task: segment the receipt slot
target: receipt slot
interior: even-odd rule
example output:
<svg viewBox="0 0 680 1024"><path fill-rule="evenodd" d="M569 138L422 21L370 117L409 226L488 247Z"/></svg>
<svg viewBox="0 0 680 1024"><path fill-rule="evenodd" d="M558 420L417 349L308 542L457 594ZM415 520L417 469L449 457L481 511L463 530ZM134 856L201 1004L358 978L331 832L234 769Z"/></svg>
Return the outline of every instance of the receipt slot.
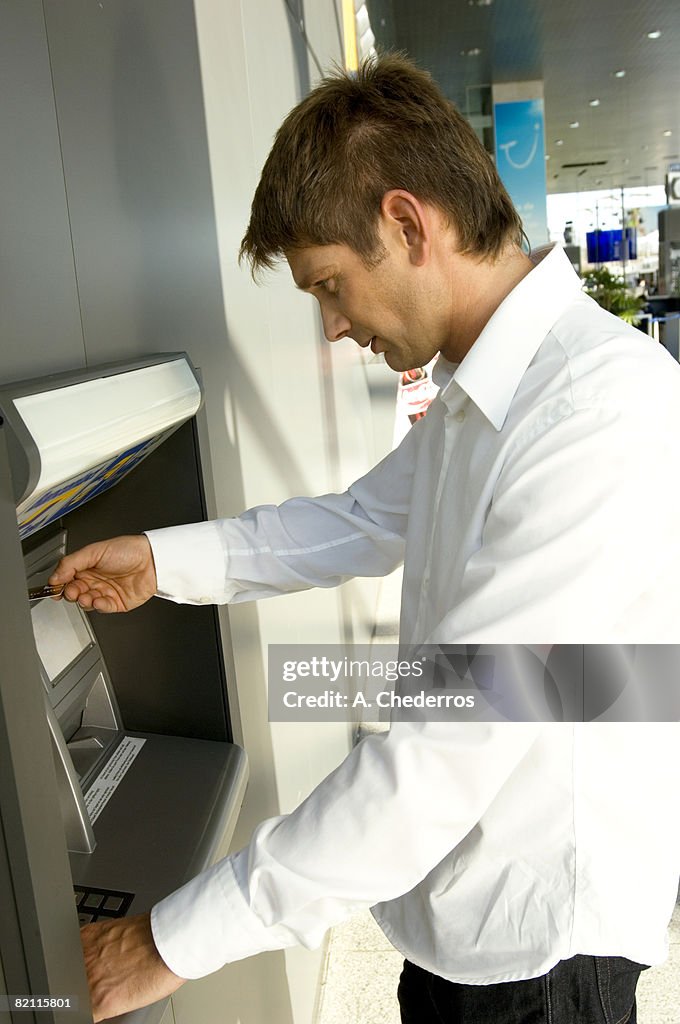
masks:
<svg viewBox="0 0 680 1024"><path fill-rule="evenodd" d="M245 791L247 773L245 753L233 743L229 626L213 606L189 607L155 599L131 613L109 616L85 613L76 605L47 598L32 602L29 613L33 654L39 673L39 704L49 736L55 775L44 783L55 786L73 893L73 912L80 924L143 911L209 865L226 850ZM27 604L26 589L44 585L62 555L94 540L207 518L209 490L201 458L197 417L201 402L200 384L187 356L180 353L53 376L0 389L0 405L23 560L22 592L15 598ZM162 1004L126 1017L155 1024L163 1012Z"/></svg>

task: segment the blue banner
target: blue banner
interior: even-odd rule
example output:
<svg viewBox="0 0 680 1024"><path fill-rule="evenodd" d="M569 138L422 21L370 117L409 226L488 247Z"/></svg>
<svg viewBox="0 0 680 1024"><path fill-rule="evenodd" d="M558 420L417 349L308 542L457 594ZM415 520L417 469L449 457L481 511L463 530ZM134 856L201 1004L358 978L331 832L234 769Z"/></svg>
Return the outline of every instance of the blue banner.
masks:
<svg viewBox="0 0 680 1024"><path fill-rule="evenodd" d="M524 229L533 248L548 242L546 199L544 104L541 98L528 100L496 103L494 109L495 145L497 169L522 220Z"/></svg>

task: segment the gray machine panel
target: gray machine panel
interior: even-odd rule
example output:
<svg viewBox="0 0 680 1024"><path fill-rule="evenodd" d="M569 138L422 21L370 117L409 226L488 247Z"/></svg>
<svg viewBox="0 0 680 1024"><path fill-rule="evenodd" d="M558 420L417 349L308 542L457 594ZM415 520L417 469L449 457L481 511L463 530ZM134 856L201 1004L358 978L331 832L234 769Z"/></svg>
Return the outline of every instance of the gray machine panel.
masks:
<svg viewBox="0 0 680 1024"><path fill-rule="evenodd" d="M22 1012L7 1018L19 1024L40 1020L41 1024L88 1024L91 1018L73 899L63 826L60 818L49 734L44 714L44 694L33 640L4 439L4 430L0 422L0 545L2 572L0 591L0 660L4 668L0 675L0 823L0 958L8 994L49 994L79 997L79 1011Z"/></svg>
<svg viewBox="0 0 680 1024"><path fill-rule="evenodd" d="M51 732L57 784L50 764L51 801L64 855L67 844L71 852L67 861L55 860L48 875L24 874L25 905L35 917L35 901L40 890L49 935L58 934L66 921L77 941L46 991L61 991L60 978L77 977L84 1007L82 958L77 940L77 917L95 890L126 896L118 909L110 897L109 909L131 914L142 912L210 865L233 831L246 786L247 764L244 752L232 743L223 653L215 608L188 608L157 600L124 616L87 616L76 606L46 599L29 614L25 587L44 583L62 554L94 539L205 518L206 512L196 421L188 420L119 482L24 541L24 566L12 601L24 607L23 649L34 666L38 691L32 719L46 742ZM126 1024L157 1024L168 1001L120 1018ZM26 781L29 804L44 795L45 771L34 771ZM14 508L7 474L8 529L18 549ZM55 921L49 891L60 891L63 906ZM0 927L0 962L7 977L6 942ZM64 386L66 375L43 380L43 387ZM11 401L11 389L0 390L0 405ZM24 738L11 734L7 746L20 746ZM20 386L39 393L40 383L28 382ZM72 887L81 887L78 912ZM95 913L106 914L103 895ZM0 785L4 830L6 805ZM29 934L43 935L32 922Z"/></svg>
<svg viewBox="0 0 680 1024"><path fill-rule="evenodd" d="M204 740L148 734L128 734L145 738L144 745L94 826L97 844L93 854L70 854L73 883L119 890L135 895L128 913L141 913L210 865L227 830L233 828L243 795L247 773L245 754L235 745Z"/></svg>

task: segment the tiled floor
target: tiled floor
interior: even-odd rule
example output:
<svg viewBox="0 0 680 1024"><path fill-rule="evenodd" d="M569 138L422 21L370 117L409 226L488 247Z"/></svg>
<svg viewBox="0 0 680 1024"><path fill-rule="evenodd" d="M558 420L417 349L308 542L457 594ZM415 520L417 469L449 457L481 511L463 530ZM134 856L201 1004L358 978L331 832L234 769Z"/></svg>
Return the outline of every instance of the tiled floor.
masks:
<svg viewBox="0 0 680 1024"><path fill-rule="evenodd" d="M396 993L403 957L390 944L373 920L370 913L366 912L333 929L330 936L320 1000L317 1024L400 1024ZM671 923L669 960L662 966L642 973L638 988L638 1024L680 1024L680 901ZM400 572L383 580L379 601L375 642L396 643L397 614L400 586Z"/></svg>
<svg viewBox="0 0 680 1024"><path fill-rule="evenodd" d="M680 1024L680 899L674 913L670 931L670 952L668 960L661 966L642 973L638 988L638 1024Z"/></svg>
<svg viewBox="0 0 680 1024"><path fill-rule="evenodd" d="M397 985L403 959L402 955L394 949L375 923L370 913L366 912L335 928L331 933L321 994L318 1024L399 1024L400 1018L396 996Z"/></svg>

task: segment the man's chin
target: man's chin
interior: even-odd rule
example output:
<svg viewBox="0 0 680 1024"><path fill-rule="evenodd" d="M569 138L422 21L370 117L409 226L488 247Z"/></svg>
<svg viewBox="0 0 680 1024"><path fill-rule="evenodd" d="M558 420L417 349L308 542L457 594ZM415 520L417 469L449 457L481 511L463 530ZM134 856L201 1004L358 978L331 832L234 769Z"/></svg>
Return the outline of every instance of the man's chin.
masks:
<svg viewBox="0 0 680 1024"><path fill-rule="evenodd" d="M414 367L412 360L399 353L392 350L386 350L384 353L384 360L391 369L397 372L403 373L409 370L420 367Z"/></svg>
<svg viewBox="0 0 680 1024"><path fill-rule="evenodd" d="M398 372L402 372L407 368L403 366L404 362L404 357L394 350L386 349L383 353L383 357L387 365L393 370Z"/></svg>

